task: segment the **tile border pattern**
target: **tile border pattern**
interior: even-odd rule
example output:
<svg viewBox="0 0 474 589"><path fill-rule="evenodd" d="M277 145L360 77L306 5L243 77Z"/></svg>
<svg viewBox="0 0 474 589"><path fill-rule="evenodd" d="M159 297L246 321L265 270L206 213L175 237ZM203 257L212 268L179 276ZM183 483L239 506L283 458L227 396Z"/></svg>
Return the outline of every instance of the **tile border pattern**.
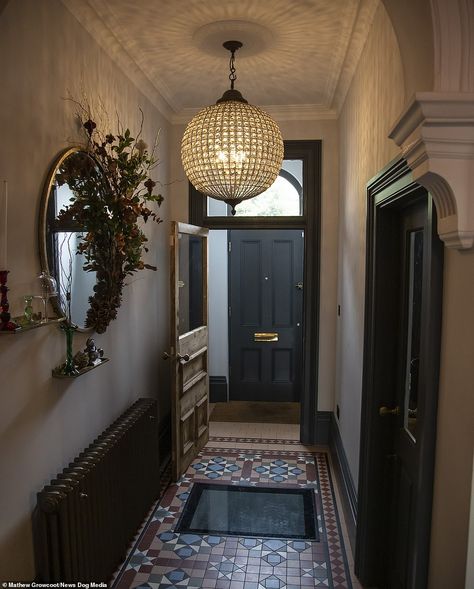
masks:
<svg viewBox="0 0 474 589"><path fill-rule="evenodd" d="M246 443L253 438L233 438L211 438L213 444L220 441L233 441L237 445L232 448L205 447L179 482L168 488L148 521L113 583L113 589L163 589L177 587L216 589L297 589L303 587L326 587L334 589L351 589L352 585L340 522L336 505L328 458L326 452L284 448L301 443L291 440L254 440L260 444L279 444L283 448L251 450L238 447L238 443ZM314 489L320 539L318 543L309 541L175 533L174 530L193 482L198 480L220 484L302 487Z"/></svg>

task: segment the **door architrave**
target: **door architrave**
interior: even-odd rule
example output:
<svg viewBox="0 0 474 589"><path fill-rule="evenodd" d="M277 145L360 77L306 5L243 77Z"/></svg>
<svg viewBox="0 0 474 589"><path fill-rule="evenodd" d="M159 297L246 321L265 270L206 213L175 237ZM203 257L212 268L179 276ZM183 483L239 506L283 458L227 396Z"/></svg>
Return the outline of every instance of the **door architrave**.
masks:
<svg viewBox="0 0 474 589"><path fill-rule="evenodd" d="M305 237L304 246L304 275L303 328L303 369L301 403L300 436L302 443L317 444L317 421L319 356L320 269L321 217L321 162L322 140L290 140L284 142L284 159L303 159L303 215L298 217L211 217L207 215L207 199L189 183L189 223L211 229L285 229L300 228L304 230Z"/></svg>
<svg viewBox="0 0 474 589"><path fill-rule="evenodd" d="M377 227L386 211L397 211L426 194L426 189L414 182L412 173L404 159L397 159L386 166L367 186L367 219L366 286L364 340L364 362L362 386L362 404L357 529L355 559L355 572L363 584L369 586L378 586L384 579L384 553L387 549L387 512L389 506L382 491L384 482L384 460L389 448L384 444L383 423L378 414L382 394L377 383L377 375L389 368L389 359L384 359L376 344L376 316L385 301L381 300L379 283L383 280L376 272L377 258L381 245L376 243ZM413 568L410 589L421 589L427 586L436 435L437 401L441 331L443 248L436 231L436 216L432 198L428 193L428 216L427 227L431 238L426 267L428 283L426 287L427 297L422 311L432 319L425 322L423 338L427 343L425 353L429 360L425 365L422 376L425 388L436 393L425 406L423 420L423 435L420 439L420 478L417 493L423 500L418 502L414 543ZM399 261L390 258L389 250L383 262L388 266ZM393 324L393 319L385 318L388 328ZM395 298L399 294L393 289ZM387 224L387 232L392 229Z"/></svg>

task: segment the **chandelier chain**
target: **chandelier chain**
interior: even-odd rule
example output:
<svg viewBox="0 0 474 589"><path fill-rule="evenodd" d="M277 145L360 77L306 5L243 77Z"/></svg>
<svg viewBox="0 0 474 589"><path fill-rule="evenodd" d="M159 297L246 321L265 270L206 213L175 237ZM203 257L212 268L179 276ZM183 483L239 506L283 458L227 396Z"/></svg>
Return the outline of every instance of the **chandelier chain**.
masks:
<svg viewBox="0 0 474 589"><path fill-rule="evenodd" d="M233 91L235 81L237 78L235 65L235 50L232 50L229 65L230 72L229 77L229 79L231 83L231 88Z"/></svg>

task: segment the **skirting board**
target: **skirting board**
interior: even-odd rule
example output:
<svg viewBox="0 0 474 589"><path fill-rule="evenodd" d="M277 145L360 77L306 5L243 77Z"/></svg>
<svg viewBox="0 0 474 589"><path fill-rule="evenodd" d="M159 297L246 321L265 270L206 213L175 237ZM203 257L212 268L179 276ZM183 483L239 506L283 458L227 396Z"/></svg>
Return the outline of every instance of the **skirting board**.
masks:
<svg viewBox="0 0 474 589"><path fill-rule="evenodd" d="M228 385L226 376L209 376L209 400L211 403L224 402L228 402Z"/></svg>
<svg viewBox="0 0 474 589"><path fill-rule="evenodd" d="M337 421L334 413L331 413L330 426L329 444L335 475L338 478L345 519L347 526L350 543L353 551L355 550L356 520L357 522L357 491L349 468L349 464L347 458L342 442Z"/></svg>
<svg viewBox="0 0 474 589"><path fill-rule="evenodd" d="M315 439L313 443L316 445L329 445L330 435L330 428L332 411L317 411L316 416Z"/></svg>

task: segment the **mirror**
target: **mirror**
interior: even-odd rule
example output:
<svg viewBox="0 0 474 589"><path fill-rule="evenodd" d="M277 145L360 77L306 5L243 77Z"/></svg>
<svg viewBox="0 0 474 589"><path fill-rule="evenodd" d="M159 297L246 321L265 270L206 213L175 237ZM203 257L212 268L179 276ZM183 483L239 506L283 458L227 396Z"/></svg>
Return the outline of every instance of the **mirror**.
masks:
<svg viewBox="0 0 474 589"><path fill-rule="evenodd" d="M60 214L71 203L71 199L78 196L80 190L85 184L100 187L106 185L107 181L101 168L89 153L78 147L73 147L62 153L53 165L48 176L43 193L39 224L39 245L42 270L48 272L56 279L58 286L58 296L51 299L55 312L60 316L65 316L81 330L87 330L87 314L90 305L89 298L93 295L96 282L96 273L84 270L84 256L78 252L78 245L86 234L85 227L81 227L65 218L61 218Z"/></svg>

